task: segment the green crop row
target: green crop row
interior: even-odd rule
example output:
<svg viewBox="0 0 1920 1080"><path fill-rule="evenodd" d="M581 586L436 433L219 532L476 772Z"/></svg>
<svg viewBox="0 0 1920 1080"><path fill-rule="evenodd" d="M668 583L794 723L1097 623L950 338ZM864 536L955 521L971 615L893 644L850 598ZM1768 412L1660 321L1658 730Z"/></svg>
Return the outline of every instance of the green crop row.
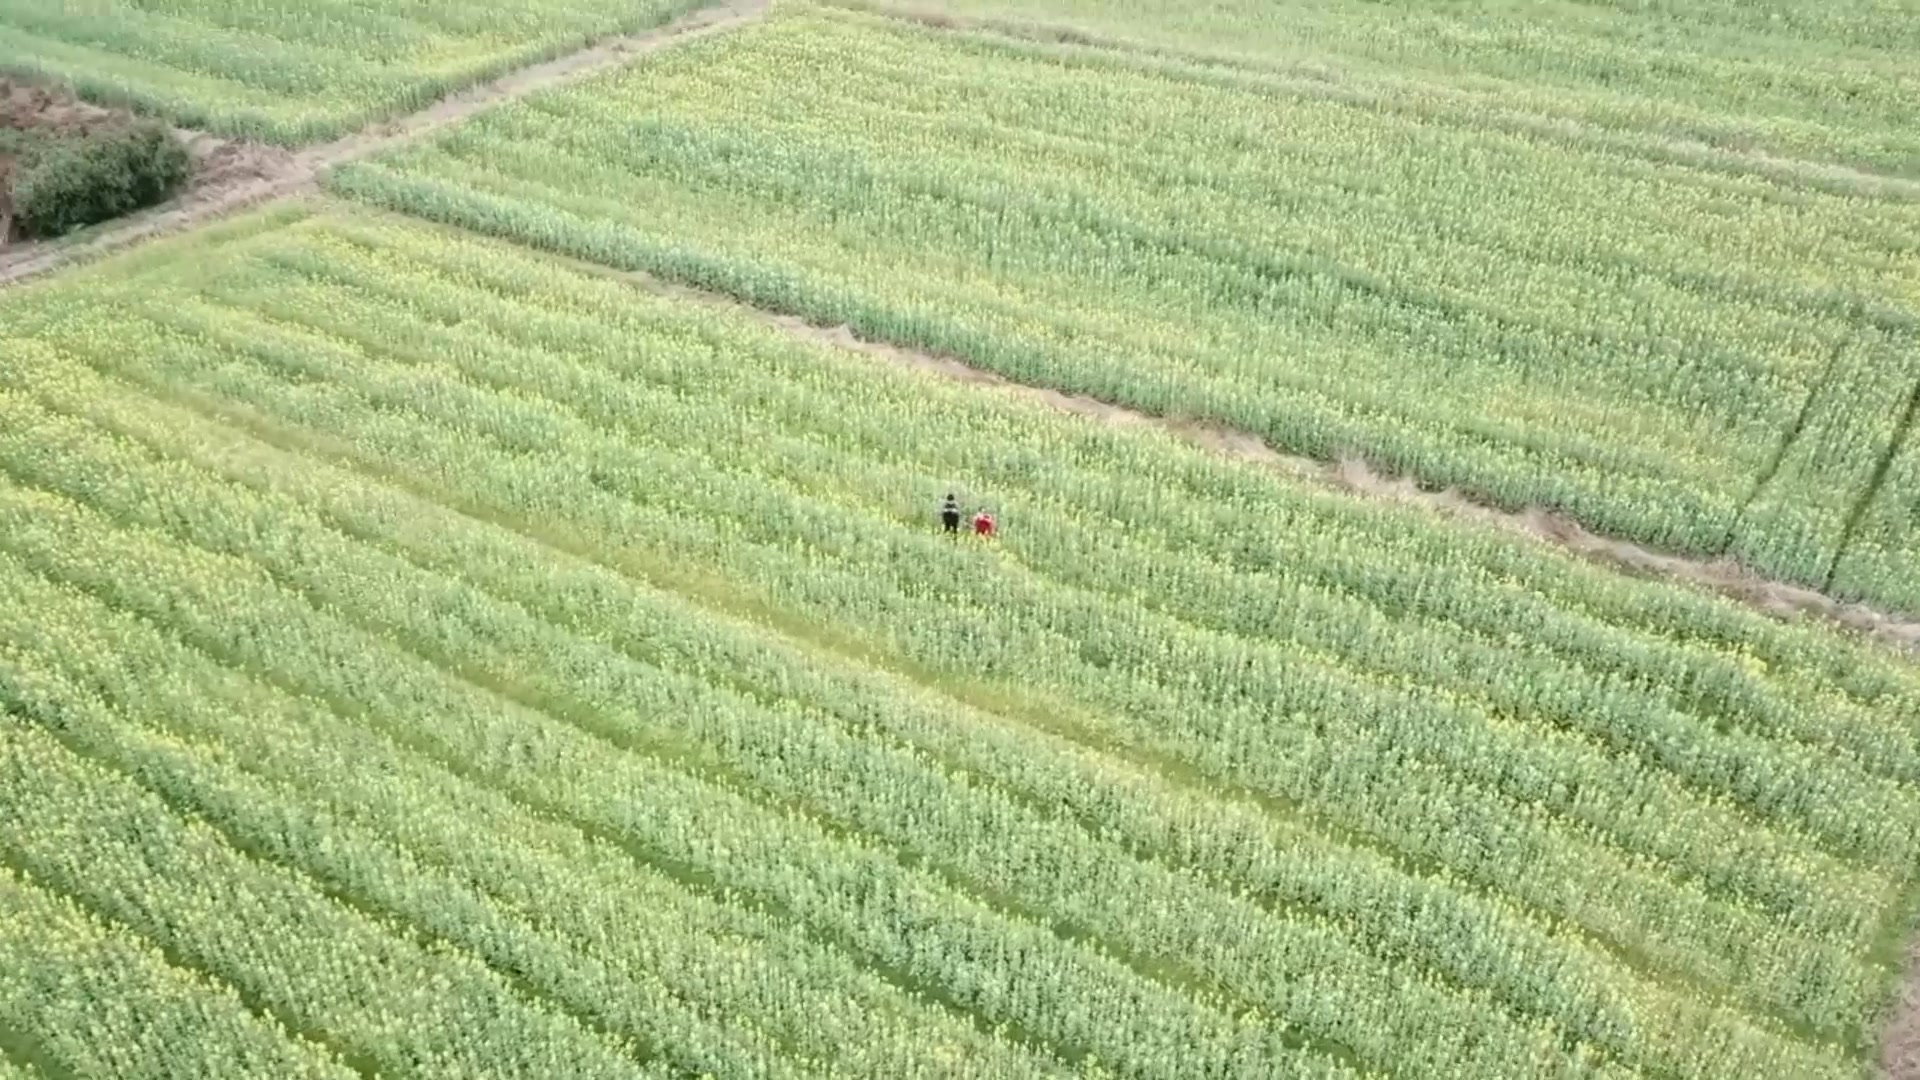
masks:
<svg viewBox="0 0 1920 1080"><path fill-rule="evenodd" d="M113 0L77 5L58 0L17 0L0 9L0 70L61 79L92 100L129 106L219 134L292 145L339 136L377 120L422 107L449 92L613 34L651 27L697 5L697 0L625 0L593 8L548 0L472 4L451 0L404 0L375 4L346 0L304 0L297 4L262 4L245 0Z"/></svg>
<svg viewBox="0 0 1920 1080"><path fill-rule="evenodd" d="M1351 86L1385 85L1410 105L1442 104L1537 122L1540 127L1589 125L1707 147L1842 162L1920 178L1920 144L1909 120L1920 108L1920 84L1907 75L1920 38L1910 7L1864 0L1811 4L1756 4L1738 0L1697 0L1691 3L1574 5L1383 3L1366 0L1218 0L1205 4L1170 4L1147 0L942 0L943 13L979 19L1000 31L1072 41L1088 40L1190 55ZM910 0L828 0L847 7L925 13L930 6Z"/></svg>
<svg viewBox="0 0 1920 1080"><path fill-rule="evenodd" d="M717 713L711 695L688 697L684 680L651 682L644 697L606 704L592 715L542 700L538 687L515 686L512 671L467 672L437 668L417 653L438 643L377 637L362 627L379 614L303 597L256 563L211 552L150 529L121 530L58 499L10 486L2 492L9 528L34 520L9 548L26 568L73 583L112 605L169 623L189 644L218 653L254 676L330 703L333 711L410 744L415 753L614 842L634 856L749 902L777 910L907 986L948 997L999 1025L1017 1025L1029 1041L1117 1059L1131 1076L1169 1075L1177 1053L1186 1068L1248 1072L1262 1062L1314 1065L1312 1057L1289 1053L1276 1030L1255 1015L1235 1015L1220 1001L1150 979L1094 942L1061 936L1004 901L959 890L934 866L918 865L746 783L711 757L748 739L755 713L738 705ZM711 750L683 742L664 722L681 719L745 728ZM372 599L386 583L333 565L334 585ZM524 1054L557 1054L582 1040L523 1033ZM421 609L457 640L473 639L451 611ZM419 888L419 877L402 867L384 874L387 888ZM430 997L451 1011L472 997L457 985ZM728 1074L755 1074L750 1057L722 1061ZM66 714L36 705L49 726L70 727ZM136 563L152 571L138 577L107 569ZM485 924L452 930L462 936L490 934ZM513 1066L494 1063L520 1076L552 1073ZM868 780L870 798L887 793Z"/></svg>
<svg viewBox="0 0 1920 1080"><path fill-rule="evenodd" d="M1903 611L1920 611L1920 386L1916 386L1907 408L1904 436L1891 451L1879 448L1887 457L1875 460L1877 486L1868 500L1854 504L1847 543L1830 570L1830 588L1841 595L1877 597Z"/></svg>
<svg viewBox="0 0 1920 1080"><path fill-rule="evenodd" d="M1823 587L1920 372L1912 264L1894 256L1915 227L1920 203L1874 201L1649 161L1490 127L1464 115L1410 115L1262 79L915 30L855 15L802 9L607 79L505 108L422 146L336 174L336 190L380 205L719 290L763 306L947 354L1018 380L1250 431L1285 449L1329 459L1353 453L1427 484L1457 486L1504 506L1547 505L1607 533L1697 555L1735 554L1765 574ZM1892 600L1885 582L1854 575L1855 598Z"/></svg>
<svg viewBox="0 0 1920 1080"><path fill-rule="evenodd" d="M8 582L41 613L73 619L65 634L9 622L14 643L0 664L9 704L52 725L81 752L116 762L220 827L404 927L439 936L516 975L525 992L559 1004L684 1074L799 1076L824 1063L866 1076L926 1075L930 1060L971 1060L987 1075L1045 1074L957 1019L930 1008L782 923L676 879L684 871L639 861L609 832L562 820L551 797L489 787L472 768L424 749L421 738L378 717L367 723L242 673L92 597L39 580L9 559ZM76 691L75 679L96 687L93 698ZM455 988L435 992L456 1004Z"/></svg>
<svg viewBox="0 0 1920 1080"><path fill-rule="evenodd" d="M0 377L0 589L24 602L0 611L0 709L17 720L0 786L0 852L35 883L159 946L346 1064L408 1071L416 1049L456 1072L491 1045L457 1024L473 1008L506 1009L518 1057L574 1054L552 1069L843 1075L1853 1075L1889 986L1920 841L1920 680L1895 660L1816 628L1780 625L1699 593L1620 579L1500 535L1318 492L1140 431L1116 430L792 338L752 317L656 297L598 273L414 223L280 213L11 295ZM397 1035L370 1026L335 987L384 978L351 964L430 964L442 973ZM1007 532L992 544L939 537L928 519L946 489L1000 510ZM287 983L306 941L344 934L333 983ZM248 912L267 903L314 925L294 935ZM146 880L161 873L225 889L208 897ZM133 822L173 847L127 848Z"/></svg>
<svg viewBox="0 0 1920 1080"><path fill-rule="evenodd" d="M293 1036L272 1018L256 1015L230 985L178 965L156 945L90 914L75 901L48 891L36 880L13 870L14 857L0 863L0 1079L21 1080L51 1075L127 1076L162 1075L257 1075L338 1080L355 1075L317 1046ZM0 710L0 739L11 767L22 718L10 710Z"/></svg>
<svg viewBox="0 0 1920 1080"><path fill-rule="evenodd" d="M517 994L507 973L487 966L466 950L395 933L379 919L293 868L254 858L207 820L177 815L166 798L120 768L74 753L57 736L70 722L38 705L35 671L5 676L10 718L24 708L30 723L10 722L0 733L0 849L8 864L70 898L75 905L162 950L172 964L238 996L261 1019L271 1018L333 1051L307 1068L413 1070L416 1075L565 1075L636 1077L656 1075L574 1018ZM137 1067L142 1075L164 1075L165 1057ZM236 1058L215 1071L226 1074L245 1058ZM89 690L74 686L69 692L85 702Z"/></svg>

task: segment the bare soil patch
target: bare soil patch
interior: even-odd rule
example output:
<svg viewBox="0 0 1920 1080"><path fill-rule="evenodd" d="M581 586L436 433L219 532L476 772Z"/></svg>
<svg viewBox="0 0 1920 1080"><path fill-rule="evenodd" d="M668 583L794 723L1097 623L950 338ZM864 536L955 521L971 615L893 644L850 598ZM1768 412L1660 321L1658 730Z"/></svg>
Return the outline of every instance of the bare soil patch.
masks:
<svg viewBox="0 0 1920 1080"><path fill-rule="evenodd" d="M1910 942L1906 958L1906 971L1897 997L1881 1030L1879 1066L1884 1080L1920 1080L1920 938Z"/></svg>
<svg viewBox="0 0 1920 1080"><path fill-rule="evenodd" d="M1714 590L1780 619L1821 618L1920 656L1920 620L1840 601L1813 590L1764 578L1730 559L1704 559L1653 550L1641 545L1596 534L1564 515L1537 506L1513 511L1489 505L1455 489L1429 491L1410 478L1384 475L1356 456L1329 463L1280 451L1255 434L1191 419L1156 416L1095 398L1019 383L952 357L862 338L846 325L819 326L797 316L769 313L726 296L663 280L643 272L616 270L568 257L570 265L627 281L651 293L743 312L797 337L852 350L961 382L995 387L1064 411L1116 425L1157 427L1220 455L1265 466L1354 495L1419 507L1443 517L1472 521L1556 546L1586 559L1635 576L1682 582ZM1920 1044L1920 1014L1913 1021L1916 1042Z"/></svg>
<svg viewBox="0 0 1920 1080"><path fill-rule="evenodd" d="M1394 96L1343 78L1337 66L1310 60L1272 61L1205 49L1152 43L1133 36L1100 33L1063 23L1030 19L957 14L938 5L910 0L821 0L832 7L936 30L1039 44L1095 49L1120 57L1229 71L1284 80L1295 93L1384 109L1394 108ZM1920 180L1845 164L1788 157L1732 143L1719 144L1652 131L1620 131L1574 116L1508 112L1490 123L1515 133L1563 141L1607 141L1610 134L1625 139L1620 147L1654 159L1738 173L1751 173L1786 183L1814 185L1837 193L1911 202L1920 200ZM1430 81L1419 84L1424 93L1454 95L1458 89Z"/></svg>
<svg viewBox="0 0 1920 1080"><path fill-rule="evenodd" d="M552 87L571 83L626 64L631 59L670 44L676 44L721 32L764 16L772 0L718 0L657 28L606 39L583 49L514 71L493 80L448 95L420 111L372 126L309 151L317 168L366 157L402 142L410 141L494 107Z"/></svg>
<svg viewBox="0 0 1920 1080"><path fill-rule="evenodd" d="M1474 521L1558 546L1585 558L1637 576L1681 581L1715 590L1779 618L1816 615L1907 650L1920 650L1920 621L1833 599L1817 591L1764 578L1730 559L1704 559L1662 552L1592 532L1565 515L1535 506L1514 512L1482 503L1457 490L1428 491L1408 477L1384 476L1360 458L1350 457L1329 463L1280 451L1254 434L1203 422L1155 417L1110 402L1022 384L968 366L961 361L860 339L846 327L818 328L791 317L763 316L786 330L964 381L995 385L1073 413L1116 424L1156 426L1221 455L1270 467L1359 496L1420 507L1441 516Z"/></svg>
<svg viewBox="0 0 1920 1080"><path fill-rule="evenodd" d="M21 131L43 131L55 134L81 134L105 125L125 122L129 115L80 101L58 90L10 78L0 77L0 128Z"/></svg>
<svg viewBox="0 0 1920 1080"><path fill-rule="evenodd" d="M239 186L280 176L294 168L293 154L285 149L267 144L223 138L187 129L176 129L176 134L187 146L195 164L195 174L190 186L180 197L182 203L198 203L218 200L222 193Z"/></svg>

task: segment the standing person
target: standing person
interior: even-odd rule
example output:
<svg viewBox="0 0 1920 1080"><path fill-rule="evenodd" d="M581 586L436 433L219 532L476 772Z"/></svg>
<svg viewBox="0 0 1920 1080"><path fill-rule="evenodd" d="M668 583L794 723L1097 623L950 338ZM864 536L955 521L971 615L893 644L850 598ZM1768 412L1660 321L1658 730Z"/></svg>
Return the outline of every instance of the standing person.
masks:
<svg viewBox="0 0 1920 1080"><path fill-rule="evenodd" d="M993 515L982 509L973 519L974 534L982 538L992 538L995 533L996 524Z"/></svg>
<svg viewBox="0 0 1920 1080"><path fill-rule="evenodd" d="M946 533L956 535L958 534L961 518L961 512L960 507L954 494L948 492L940 510L940 516Z"/></svg>

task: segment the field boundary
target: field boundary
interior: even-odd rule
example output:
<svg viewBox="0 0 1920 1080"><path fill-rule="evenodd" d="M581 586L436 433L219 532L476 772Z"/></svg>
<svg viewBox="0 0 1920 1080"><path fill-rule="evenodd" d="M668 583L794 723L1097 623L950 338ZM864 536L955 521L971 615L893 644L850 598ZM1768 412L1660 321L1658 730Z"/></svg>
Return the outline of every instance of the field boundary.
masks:
<svg viewBox="0 0 1920 1080"><path fill-rule="evenodd" d="M1155 426L1227 457L1260 464L1350 495L1419 506L1443 517L1473 521L1541 541L1629 575L1690 583L1730 597L1777 618L1818 617L1920 656L1920 618L1837 599L1824 592L1764 577L1731 559L1687 556L1592 532L1570 517L1538 506L1506 511L1455 489L1428 490L1414 477L1387 476L1357 456L1325 461L1278 450L1258 435L1187 417L1160 417L1110 402L1006 379L955 358L861 337L845 326L827 327L766 310L727 295L674 284L650 274L604 267L548 250L575 266L624 278L652 292L742 311L796 336L864 352L961 381L1000 387L1106 423ZM0 250L0 289L173 233L184 232L263 204L318 196L321 176L336 166L364 159L528 95L613 70L656 50L759 22L775 0L716 0L649 30L617 35L454 93L410 114L380 121L338 139L294 151L257 155L244 170L222 172L171 201L74 238ZM814 0L823 10L1042 47L1085 48L1151 62L1184 63L1252 76L1283 76L1287 73L1044 24L973 18L871 0ZM1846 170L1855 178L1886 185L1920 200L1920 183ZM1754 163L1752 155L1715 150L1711 153ZM1827 167L1792 161L1795 171Z"/></svg>
<svg viewBox="0 0 1920 1080"><path fill-rule="evenodd" d="M671 281L645 271L614 268L507 238L493 237L556 259L579 270L626 282L648 293L744 314L798 339L845 349L964 383L990 387L1112 425L1155 428L1224 457L1255 464L1325 488L1368 499L1417 507L1440 517L1468 521L1541 542L1630 576L1700 586L1783 621L1814 616L1920 658L1920 619L1839 600L1817 590L1766 578L1728 557L1704 558L1680 555L1593 532L1566 515L1536 506L1514 511L1488 504L1456 489L1429 490L1413 477L1382 474L1366 461L1350 455L1331 462L1279 450L1256 434L1190 418L1156 415L1108 401L1013 380L969 364L964 359L863 337L847 325L828 326L755 306L726 294Z"/></svg>
<svg viewBox="0 0 1920 1080"><path fill-rule="evenodd" d="M491 109L548 88L568 84L624 65L641 55L755 22L766 15L772 0L717 0L652 29L608 37L575 51L517 69L446 96L415 112L376 122L341 138L292 151L263 148L245 172L220 171L166 202L74 238L17 245L0 252L0 289L167 234L186 230L260 204L317 191L319 178L330 168L374 155ZM183 131L194 144L210 137Z"/></svg>
<svg viewBox="0 0 1920 1080"><path fill-rule="evenodd" d="M1878 1062L1883 1080L1913 1080L1920 1077L1920 930L1907 937L1901 952L1901 973L1887 1010L1877 1030Z"/></svg>
<svg viewBox="0 0 1920 1080"><path fill-rule="evenodd" d="M1686 584L1717 593L1779 620L1817 618L1920 659L1920 617L1838 599L1818 590L1762 576L1729 556L1701 557L1665 551L1591 530L1566 514L1538 506L1507 510L1456 488L1432 489L1415 477L1386 474L1358 455L1325 460L1280 450L1257 434L1193 417L1158 415L1117 403L1012 379L968 363L966 359L860 335L848 325L822 325L799 315L760 307L726 293L676 282L647 271L603 265L555 249L354 202L320 192L317 169L301 181L265 197L207 208L192 224L207 226L256 202L351 212L354 216L391 219L514 245L589 274L623 282L648 293L738 313L800 340L848 350L959 382L992 388L1112 425L1154 428L1221 456L1275 470L1293 479L1361 498L1417 507L1435 516L1477 524L1548 545L1629 576ZM490 107L515 91L491 88L473 91L471 102L449 102L391 125L405 130L359 135L315 149L333 163L350 161ZM761 17L771 0L728 0L687 18L684 25L652 31L650 49L695 34L713 33ZM602 44L610 53L585 62L596 70L615 65L637 48ZM178 229L147 226L112 247L122 247ZM1909 405L1920 414L1919 385ZM0 289L10 283L0 265Z"/></svg>
<svg viewBox="0 0 1920 1080"><path fill-rule="evenodd" d="M811 0L825 10L1026 47L1107 54L1120 62L1214 73L1217 78L1259 81L1297 96L1318 98L1383 110L1400 111L1377 74L1345 82L1337 66L1285 61L1263 61L1249 56L1160 43L1046 20L957 14L919 0ZM1752 175L1779 183L1806 185L1833 194L1920 203L1920 181L1864 166L1779 155L1755 148L1734 148L1646 129L1611 128L1573 117L1508 108L1487 119L1488 128L1533 138L1737 175ZM1462 92L1446 83L1410 76L1398 84L1458 96Z"/></svg>
<svg viewBox="0 0 1920 1080"><path fill-rule="evenodd" d="M497 236L583 271L661 296L742 315L797 340L860 354L958 383L984 387L1108 425L1156 429L1223 458L1264 468L1334 493L1403 506L1541 543L1625 576L1703 588L1780 620L1819 619L1920 658L1920 617L1882 610L1762 576L1733 559L1686 556L1593 532L1567 515L1538 506L1508 511L1455 489L1432 490L1409 476L1389 476L1358 456L1324 460L1283 451L1251 432L1179 415L1159 415L1101 399L1007 378L954 356L860 335L847 325L827 325L642 271L615 268ZM774 0L715 0L653 28L609 37L448 94L416 111L375 122L334 140L289 151L180 131L198 158L234 159L231 165L198 178L179 197L63 241L21 244L0 252L0 290L169 235L194 230L264 204L312 201L375 217L386 212L322 196L320 182L327 170L387 151L534 93L604 74L661 49L748 26L765 18ZM1100 51L1133 61L1185 65L1296 85L1297 92L1358 101L1373 91L1335 85L1309 71L1163 47L1046 22L969 17L885 0L815 0L822 8L926 28L1054 49ZM1648 132L1627 132L1546 116L1502 118L1506 128L1657 159L1871 197L1920 202L1920 181L1846 166L1725 148ZM1893 998L1875 1034L1883 1076L1920 1078L1920 933L1908 937ZM1920 438L1920 384L1915 384L1867 489L1852 507L1824 580L1827 591L1892 463L1910 436ZM1837 360L1839 347L1734 520L1737 524L1783 464ZM0 1039L0 1060L36 1061L34 1046Z"/></svg>
<svg viewBox="0 0 1920 1080"><path fill-rule="evenodd" d="M1817 380L1807 389L1792 425L1783 436L1764 468L1732 516L1720 549L1730 549L1754 504L1765 494L1785 464L1789 455L1805 430L1817 403L1833 380L1843 354L1852 339L1850 335L1834 344ZM1831 588L1832 578L1830 573L1823 580L1826 588Z"/></svg>
<svg viewBox="0 0 1920 1080"><path fill-rule="evenodd" d="M1850 509L1824 580L1824 589L1831 590L1848 553L1851 549L1861 524L1872 509L1894 463L1906 445L1920 410L1920 381L1916 381L1909 393L1890 439L1878 457L1868 485Z"/></svg>

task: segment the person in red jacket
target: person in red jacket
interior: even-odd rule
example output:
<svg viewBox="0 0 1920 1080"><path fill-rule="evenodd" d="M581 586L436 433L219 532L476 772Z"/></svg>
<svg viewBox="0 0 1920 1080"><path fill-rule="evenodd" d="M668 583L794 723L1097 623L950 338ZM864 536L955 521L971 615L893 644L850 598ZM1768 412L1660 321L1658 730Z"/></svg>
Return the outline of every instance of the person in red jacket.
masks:
<svg viewBox="0 0 1920 1080"><path fill-rule="evenodd" d="M983 510L976 515L973 520L973 527L977 536L984 538L990 538L994 536L996 527L994 518L991 514Z"/></svg>

